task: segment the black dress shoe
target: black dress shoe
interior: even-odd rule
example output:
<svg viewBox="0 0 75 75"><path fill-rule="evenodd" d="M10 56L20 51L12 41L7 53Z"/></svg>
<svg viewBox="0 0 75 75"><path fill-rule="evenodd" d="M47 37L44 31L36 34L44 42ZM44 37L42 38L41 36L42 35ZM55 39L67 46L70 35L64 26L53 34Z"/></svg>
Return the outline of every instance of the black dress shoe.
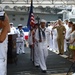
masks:
<svg viewBox="0 0 75 75"><path fill-rule="evenodd" d="M37 65L38 66L34 66L38 68L41 66Z"/></svg>
<svg viewBox="0 0 75 75"><path fill-rule="evenodd" d="M63 53L59 54L62 55L63 55Z"/></svg>
<svg viewBox="0 0 75 75"><path fill-rule="evenodd" d="M60 55L61 55L61 53L57 54Z"/></svg>
<svg viewBox="0 0 75 75"><path fill-rule="evenodd" d="M63 55L63 53L59 53L58 55Z"/></svg>
<svg viewBox="0 0 75 75"><path fill-rule="evenodd" d="M46 70L42 70L42 73L46 73Z"/></svg>

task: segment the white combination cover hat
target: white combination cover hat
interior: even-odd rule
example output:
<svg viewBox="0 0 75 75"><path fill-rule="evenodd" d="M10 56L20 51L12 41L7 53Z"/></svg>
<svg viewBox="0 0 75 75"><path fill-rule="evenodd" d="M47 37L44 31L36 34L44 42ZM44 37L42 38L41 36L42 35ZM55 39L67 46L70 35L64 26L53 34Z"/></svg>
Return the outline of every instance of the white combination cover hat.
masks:
<svg viewBox="0 0 75 75"><path fill-rule="evenodd" d="M42 22L46 23L46 20L42 19L39 21Z"/></svg>
<svg viewBox="0 0 75 75"><path fill-rule="evenodd" d="M13 25L12 21L10 24L11 25Z"/></svg>
<svg viewBox="0 0 75 75"><path fill-rule="evenodd" d="M21 24L19 24L18 27L23 25Z"/></svg>

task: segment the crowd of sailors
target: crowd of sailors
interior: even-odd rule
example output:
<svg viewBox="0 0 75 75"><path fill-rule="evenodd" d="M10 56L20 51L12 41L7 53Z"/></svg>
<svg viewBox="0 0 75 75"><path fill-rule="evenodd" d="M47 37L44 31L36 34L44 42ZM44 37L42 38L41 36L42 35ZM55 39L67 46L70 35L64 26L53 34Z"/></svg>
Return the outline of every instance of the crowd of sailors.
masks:
<svg viewBox="0 0 75 75"><path fill-rule="evenodd" d="M29 41L28 39L30 50L31 50L31 54L30 57L32 61L36 67L40 66L40 67L42 71L42 72L46 73L47 70L46 61L48 54L48 50L50 50L54 52L58 52L58 55L62 55L66 52L68 52L68 58L73 58L73 61L75 61L75 24L71 21L65 20L64 22L61 20L60 19L55 22L53 22L49 24L48 23L48 27L46 27L46 20L42 19L40 20L40 24L36 23L34 27L31 27L31 29L29 33Z"/></svg>
<svg viewBox="0 0 75 75"><path fill-rule="evenodd" d="M54 51L53 52L58 52L58 55L63 55L65 52L68 52L68 58L73 58L73 61L75 61L75 24L71 21L66 20L64 22L61 19L58 19L57 21L49 23L48 26L46 27L47 21L45 19L42 19L40 20L40 23L38 23L36 22L34 26L31 26L30 31L29 31L28 40L26 40L24 39L24 31L23 31L23 27L22 24L19 24L18 26L17 29L15 28L13 23L11 23L9 25L8 20L6 20L4 21L5 24L7 22L7 25L8 27L6 27L5 31L2 31L5 32L4 34L2 33L0 34L0 44L1 46L0 46L1 47L1 50L2 52L0 52L0 57L1 57L1 54L3 56L2 54L4 54L4 57L5 57L6 61L4 60L4 58L2 58L0 59L0 66L1 66L0 69L1 70L0 73L1 75L6 75L5 71L6 72L5 66L8 66L6 64L3 64L3 63L6 63L7 59L6 57L7 57L7 54L6 51L4 50L7 49L7 47L4 47L8 45L5 45L6 43L9 43L6 41L6 43L5 43L5 41L2 44L1 39L2 39L7 36L5 36L5 33L7 35L8 34L9 35L17 34L17 37L16 37L16 49L18 50L16 52L17 52L17 54L22 54L22 53L25 53L25 47L24 46L25 46L25 41L28 42L29 45L29 48L30 48L30 60L33 62L34 66L36 66L36 67L40 67L41 70L43 73L46 73L47 72L46 60L48 56L48 50ZM1 34L3 34L3 38L1 38L2 36ZM10 29L10 32L7 32ZM9 26L10 25L10 28L8 28ZM6 19L9 19L6 17ZM3 23L0 21L0 23ZM2 26L0 26L2 28ZM3 69L2 69L3 66ZM7 39L8 37L6 39ZM4 49L4 48L6 48ZM5 27L5 26L4 27ZM8 29L8 30L7 30ZM6 33L7 32L7 33ZM5 53L5 54L4 53Z"/></svg>
<svg viewBox="0 0 75 75"><path fill-rule="evenodd" d="M46 26L47 22L45 19L41 19L39 24L38 22L37 24L37 21L34 26L31 26L28 37L29 37L28 40L25 40L28 42L30 50L30 58L33 63L36 67L40 67L42 71L42 72L46 73L47 70L46 61L48 54L48 50L55 52L59 53L57 54L59 55L63 55L66 51L68 54L68 58L73 58L73 61L75 61L75 24L71 21L65 20L64 22L60 19L59 19L56 21L49 23L48 26ZM11 32L7 34L10 35L12 32L12 34L16 34L18 35L16 40L17 48L17 54L25 53L24 44L25 44L24 39L24 32L22 28L22 24L20 24L18 25L18 29L16 29L13 27L13 23L10 23L11 28Z"/></svg>

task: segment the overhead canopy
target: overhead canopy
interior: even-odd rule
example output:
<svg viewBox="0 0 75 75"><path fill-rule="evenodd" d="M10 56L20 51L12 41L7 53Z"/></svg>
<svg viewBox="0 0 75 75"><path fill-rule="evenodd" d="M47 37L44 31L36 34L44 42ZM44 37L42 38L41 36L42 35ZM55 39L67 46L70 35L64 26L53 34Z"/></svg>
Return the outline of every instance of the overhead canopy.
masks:
<svg viewBox="0 0 75 75"><path fill-rule="evenodd" d="M55 10L56 11L58 9L67 10L65 9L69 10L72 9L73 6L75 6L75 0L33 0L33 6L36 7L40 8L39 9L43 8L41 9L46 8L45 10L52 13L54 13L53 11ZM24 11L28 11L28 10L30 6L31 1L30 3L30 1L32 0L0 0L0 4L1 2L0 6L6 10L9 11L7 10L14 11L14 10L21 11L19 10ZM58 11L56 13L59 12L59 13L58 14L63 12L65 11L60 11L62 12ZM50 9L52 8L48 8L51 7L55 9L53 10ZM35 10L36 8L33 9ZM27 7L28 7L28 8L27 9ZM12 8L14 9L11 9ZM47 9L48 10L46 10L46 9Z"/></svg>
<svg viewBox="0 0 75 75"><path fill-rule="evenodd" d="M64 8L66 9L69 8L73 8L71 7L75 5L75 0L33 0L33 6L36 7L40 6L45 7L49 6L50 7L56 7L61 9L61 8L65 9ZM0 6L5 7L6 6L10 6L12 8L15 6L28 6L29 8L31 1L32 0L0 0Z"/></svg>
<svg viewBox="0 0 75 75"><path fill-rule="evenodd" d="M75 5L75 0L33 0L34 5L54 5L52 4L57 5L65 5L63 4L71 5ZM14 3L21 4L30 4L30 1L32 0L0 0L0 3L13 3L16 4Z"/></svg>

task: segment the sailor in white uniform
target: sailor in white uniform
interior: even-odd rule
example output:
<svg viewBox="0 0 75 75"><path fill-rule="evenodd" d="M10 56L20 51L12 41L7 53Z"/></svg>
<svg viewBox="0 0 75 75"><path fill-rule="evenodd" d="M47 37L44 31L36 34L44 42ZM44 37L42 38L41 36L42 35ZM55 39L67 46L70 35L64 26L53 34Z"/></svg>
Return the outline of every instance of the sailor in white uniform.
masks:
<svg viewBox="0 0 75 75"><path fill-rule="evenodd" d="M51 42L50 37L51 33L50 29L50 25L49 23L47 29L46 27L47 31L47 35L48 39L47 37L48 48L46 49L50 50L51 44L50 45Z"/></svg>
<svg viewBox="0 0 75 75"><path fill-rule="evenodd" d="M50 26L48 28L50 31L50 43L49 48L52 52L53 48L53 44L52 33L52 27L53 27L51 23Z"/></svg>
<svg viewBox="0 0 75 75"><path fill-rule="evenodd" d="M52 33L53 39L53 52L57 52L58 50L58 48L57 37L58 36L57 29L52 29ZM56 25L58 23L53 24Z"/></svg>
<svg viewBox="0 0 75 75"><path fill-rule="evenodd" d="M67 49L67 40L66 42L67 33L69 29L68 24L68 20L65 20L65 24L64 25L66 29L66 32L64 42L64 51L68 50Z"/></svg>
<svg viewBox="0 0 75 75"><path fill-rule="evenodd" d="M8 35L12 34L16 34L17 32L16 28L14 27L12 21L10 24L10 33L8 33Z"/></svg>
<svg viewBox="0 0 75 75"><path fill-rule="evenodd" d="M69 22L68 25L69 28L68 29L65 36L66 41L67 45L68 57L68 58L72 58L72 52L69 48L70 37L71 31L72 33L72 28L73 22Z"/></svg>
<svg viewBox="0 0 75 75"><path fill-rule="evenodd" d="M18 37L17 38L17 54L25 53L24 46L24 32L22 28L22 24L19 24L18 26L17 33Z"/></svg>
<svg viewBox="0 0 75 75"><path fill-rule="evenodd" d="M39 67L39 53L38 48L39 50L38 46L38 42L35 38L35 33L34 36L34 65L37 67ZM39 24L37 23L35 23L34 33L35 32L36 34L36 30L38 29Z"/></svg>
<svg viewBox="0 0 75 75"><path fill-rule="evenodd" d="M7 75L7 51L8 37L8 33L10 30L9 20L7 15L6 14L5 12L5 16L4 20L0 20L0 75ZM0 15L1 17L1 13Z"/></svg>
<svg viewBox="0 0 75 75"><path fill-rule="evenodd" d="M46 26L46 22L43 18L40 23L41 28L40 26L40 28L36 30L35 36L35 40L36 39L38 43L38 46L39 50L38 48L39 54L39 64L41 69L43 73L46 73L47 68L46 64L46 60L48 55L48 51L47 46L48 46L47 39L47 34L45 26Z"/></svg>
<svg viewBox="0 0 75 75"><path fill-rule="evenodd" d="M8 38L7 36L3 43L0 43L0 50L1 48L0 53L0 72L1 70L0 75L6 75L7 71L6 73L7 63L7 42L8 44L7 38ZM2 59L2 60L1 61L1 59Z"/></svg>

